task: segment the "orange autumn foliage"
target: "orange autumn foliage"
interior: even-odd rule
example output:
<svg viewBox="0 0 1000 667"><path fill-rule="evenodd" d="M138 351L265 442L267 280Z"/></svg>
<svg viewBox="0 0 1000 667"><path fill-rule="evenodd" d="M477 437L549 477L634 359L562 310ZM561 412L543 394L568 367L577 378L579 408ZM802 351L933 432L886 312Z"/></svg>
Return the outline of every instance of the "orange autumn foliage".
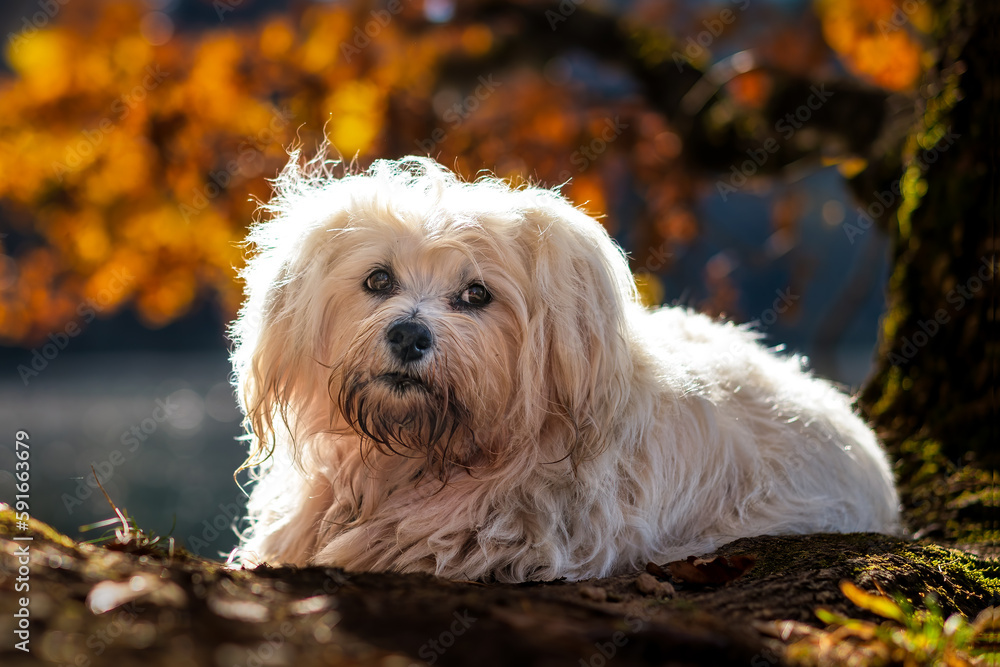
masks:
<svg viewBox="0 0 1000 667"><path fill-rule="evenodd" d="M915 86L922 71L925 49L920 42L930 33L933 14L931 4L920 0L818 0L816 5L826 41L841 57L849 69L878 85L893 90L908 90Z"/></svg>
<svg viewBox="0 0 1000 667"><path fill-rule="evenodd" d="M446 64L491 53L503 35L504 25L426 21L415 2L365 40L357 32L370 19L368 3L306 4L295 12L241 24L224 17L216 27L174 33L169 39L152 39L143 3L109 1L82 6L67 2L51 25L6 40L4 55L14 74L0 79L0 218L11 228L0 230L0 344L33 344L77 317L82 304L97 303L101 317L131 307L148 326L164 326L207 300L218 303L227 317L234 315L242 294L235 276L245 253L239 242L292 145L308 153L326 139L348 160L364 167L375 158L427 153L471 178L486 168L504 177L565 186L564 193L591 212L610 214L604 220L612 234L624 230L613 214L617 200L638 195L645 203L631 224L632 255L641 266L648 251L694 240L699 230L693 210L695 176L683 164L684 139L660 112L635 95L609 100L559 75L566 63L515 64L462 79L448 75ZM913 85L915 61L906 29L888 36L895 51L885 52L870 24L891 9L869 10L858 0L819 3L824 30L831 45L864 74L891 88ZM746 106L759 107L768 93L767 82L753 73L732 82L732 97ZM893 67L881 66L879 58L895 58Z"/></svg>
<svg viewBox="0 0 1000 667"><path fill-rule="evenodd" d="M239 244L260 200L269 197L268 179L287 161L286 148L301 144L308 154L326 138L343 155L363 165L380 156L427 152L472 177L484 166L502 175L556 184L575 179L565 192L596 211L606 210L609 171L619 173L622 161L635 165L650 188L678 169L673 158L639 159L634 147L652 138L633 131L608 145L600 161L581 169L568 158L589 145L611 115L622 115L627 126L642 109L589 108L569 86L553 87L540 72L524 67L483 75L485 82L440 81L439 66L445 59L486 54L494 44L493 28L480 24L426 24L413 32L404 11L365 44L354 29L365 23L367 5L310 6L296 15L267 18L260 23L177 34L157 46L142 31L143 8L135 3L106 2L96 11L67 4L54 24L8 41L5 56L15 74L0 83L0 205L13 233L0 238L0 342L31 344L76 318L82 304L97 304L100 316L131 306L149 327L170 323L203 299L216 300L230 317L242 296L234 275L245 253ZM656 219L688 206L683 188L650 214Z"/></svg>

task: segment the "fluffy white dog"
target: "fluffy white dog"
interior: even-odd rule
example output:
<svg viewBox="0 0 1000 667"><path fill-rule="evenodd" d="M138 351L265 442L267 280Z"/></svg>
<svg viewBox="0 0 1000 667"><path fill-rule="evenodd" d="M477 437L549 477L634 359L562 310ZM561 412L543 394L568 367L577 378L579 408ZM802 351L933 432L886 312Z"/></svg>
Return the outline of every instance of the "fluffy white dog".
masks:
<svg viewBox="0 0 1000 667"><path fill-rule="evenodd" d="M595 578L701 553L745 535L898 530L898 502L889 465L872 432L852 411L847 398L825 381L807 375L798 358L782 358L761 346L755 333L681 308L642 309L624 255L598 222L552 191L534 187L514 188L492 177L465 183L429 158L378 161L367 171L336 178L322 156L302 166L296 153L278 180L268 219L254 227L247 241L256 249L244 272L247 299L233 330L235 375L248 426L255 483L249 502L250 524L240 549L243 562L337 565L352 570L427 572L450 578L507 581Z"/></svg>

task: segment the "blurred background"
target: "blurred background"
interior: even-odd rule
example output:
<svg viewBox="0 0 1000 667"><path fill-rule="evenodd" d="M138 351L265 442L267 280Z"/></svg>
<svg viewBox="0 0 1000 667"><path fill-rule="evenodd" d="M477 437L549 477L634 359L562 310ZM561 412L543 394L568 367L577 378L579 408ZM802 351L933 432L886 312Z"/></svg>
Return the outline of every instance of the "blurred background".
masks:
<svg viewBox="0 0 1000 667"><path fill-rule="evenodd" d="M136 0L132 1L8 0L0 9L0 420L0 501L13 499L13 433L22 428L32 435L32 515L76 537L79 526L112 514L90 471L144 529L171 534L195 552L213 557L236 542L228 527L244 500L231 475L246 454L229 379L227 327L240 302L241 238L293 145L311 154L324 140L361 167L378 158L427 153L471 178L481 171L552 186L597 215L628 253L645 301L682 305L759 326L769 344L807 355L816 371L855 391L870 371L887 275L887 242L878 222L899 195L857 175L892 172L892 149L912 123L917 81L927 61L930 10L923 2L876 0L574 0L508 3L438 0L310 2L293 0Z"/></svg>

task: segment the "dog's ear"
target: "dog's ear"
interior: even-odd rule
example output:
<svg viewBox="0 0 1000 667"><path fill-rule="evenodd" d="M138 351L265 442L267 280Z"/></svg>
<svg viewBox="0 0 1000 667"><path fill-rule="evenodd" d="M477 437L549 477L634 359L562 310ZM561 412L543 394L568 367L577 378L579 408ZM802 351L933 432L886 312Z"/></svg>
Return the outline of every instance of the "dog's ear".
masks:
<svg viewBox="0 0 1000 667"><path fill-rule="evenodd" d="M316 426L299 422L303 415L310 414L311 402L325 399L315 391L315 386L326 386L319 376L324 367L316 362L316 343L327 320L322 287L312 283L323 279L282 255L281 249L273 248L250 260L243 273L247 297L239 316L230 330L235 344L232 357L237 391L245 416L244 425L252 439L250 455L244 467L256 465L268 459L278 441L291 447L283 453L295 459L298 453L295 447L298 431ZM309 262L297 261L307 267Z"/></svg>
<svg viewBox="0 0 1000 667"><path fill-rule="evenodd" d="M288 267L266 266L269 259L273 264L275 259L262 257L252 260L243 274L246 285L247 300L231 329L231 336L235 342L233 361L237 393L245 415L244 425L252 438L250 456L244 466L256 465L267 459L274 449L276 424L289 431L287 408L297 373L299 355L296 351L295 315L291 308L294 286L288 280Z"/></svg>
<svg viewBox="0 0 1000 667"><path fill-rule="evenodd" d="M520 357L521 387L530 388L546 414L542 418L542 447L563 450L546 452L559 458L568 455L573 464L597 456L614 437L610 432L615 416L621 413L629 396L632 368L627 312L637 302L635 286L624 255L598 222L553 193L528 192L521 196L534 195L534 205L526 208L520 236L521 250L528 256L529 288L526 292L529 323Z"/></svg>

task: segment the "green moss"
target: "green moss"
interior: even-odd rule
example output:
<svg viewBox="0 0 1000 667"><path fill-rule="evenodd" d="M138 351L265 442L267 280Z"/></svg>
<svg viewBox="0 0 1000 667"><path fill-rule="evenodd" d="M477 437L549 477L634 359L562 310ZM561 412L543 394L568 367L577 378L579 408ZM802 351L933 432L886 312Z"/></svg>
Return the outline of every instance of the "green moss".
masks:
<svg viewBox="0 0 1000 667"><path fill-rule="evenodd" d="M940 140L946 136L951 125L951 113L956 103L961 99L960 88L960 70L953 70L950 74L942 77L943 90L937 95L928 99L921 121L921 126L908 137L903 149L903 161L906 166L900 183L902 194L902 202L896 214L898 226L898 240L902 247L911 240L912 226L912 213L916 211L929 188L925 176L926 166L918 159L923 152L933 150Z"/></svg>
<svg viewBox="0 0 1000 667"><path fill-rule="evenodd" d="M991 565L987 560L966 552L933 544L915 544L903 543L892 555L899 558L890 558L885 555L871 556L858 563L857 575L888 574L905 575L904 569L920 568L941 573L940 581L924 580L927 593L932 592L941 600L946 601L953 606L959 606L954 599L955 587L970 593L980 589L991 597L1000 596L1000 580L995 565Z"/></svg>
<svg viewBox="0 0 1000 667"><path fill-rule="evenodd" d="M1000 565L974 554L935 544L916 542L879 534L860 533L856 534L827 534L741 539L724 548L723 552L729 554L753 554L757 560L756 565L739 581L741 586L757 588L766 581L806 579L831 582L850 580L869 590L878 588L891 595L900 595L915 605L922 606L927 593L933 593L948 612L959 611L967 615L975 615L1000 594Z"/></svg>
<svg viewBox="0 0 1000 667"><path fill-rule="evenodd" d="M885 376L881 388L881 395L878 401L870 410L870 416L874 418L880 416L892 407L897 399L897 395L901 392L901 384L902 374L900 368L892 365ZM894 332L896 323L889 323L890 319L898 319L900 310L896 309L892 318L888 313L883 319L883 323L884 331L889 331L890 327ZM889 334L885 333L884 335L888 340Z"/></svg>
<svg viewBox="0 0 1000 667"><path fill-rule="evenodd" d="M796 571L847 567L856 560L868 558L870 554L902 548L911 543L893 537L869 533L851 534L821 534L781 539L770 538L766 541L751 539L738 542L744 551L753 551L757 557L756 565L745 575L747 579L759 579L775 576L780 576ZM758 548L745 548L753 544Z"/></svg>
<svg viewBox="0 0 1000 667"><path fill-rule="evenodd" d="M912 526L935 526L934 534L957 543L996 544L997 532L995 522L988 519L995 516L998 496L993 472L972 465L958 466L943 454L943 444L937 439L915 437L902 440L897 447L897 475L900 481L900 491L905 506L907 522Z"/></svg>
<svg viewBox="0 0 1000 667"><path fill-rule="evenodd" d="M29 519L28 526L28 532L70 549L77 550L79 545L70 538L60 533L47 524L35 519ZM18 535L27 532L17 528L16 514L12 506L0 502L0 535Z"/></svg>

